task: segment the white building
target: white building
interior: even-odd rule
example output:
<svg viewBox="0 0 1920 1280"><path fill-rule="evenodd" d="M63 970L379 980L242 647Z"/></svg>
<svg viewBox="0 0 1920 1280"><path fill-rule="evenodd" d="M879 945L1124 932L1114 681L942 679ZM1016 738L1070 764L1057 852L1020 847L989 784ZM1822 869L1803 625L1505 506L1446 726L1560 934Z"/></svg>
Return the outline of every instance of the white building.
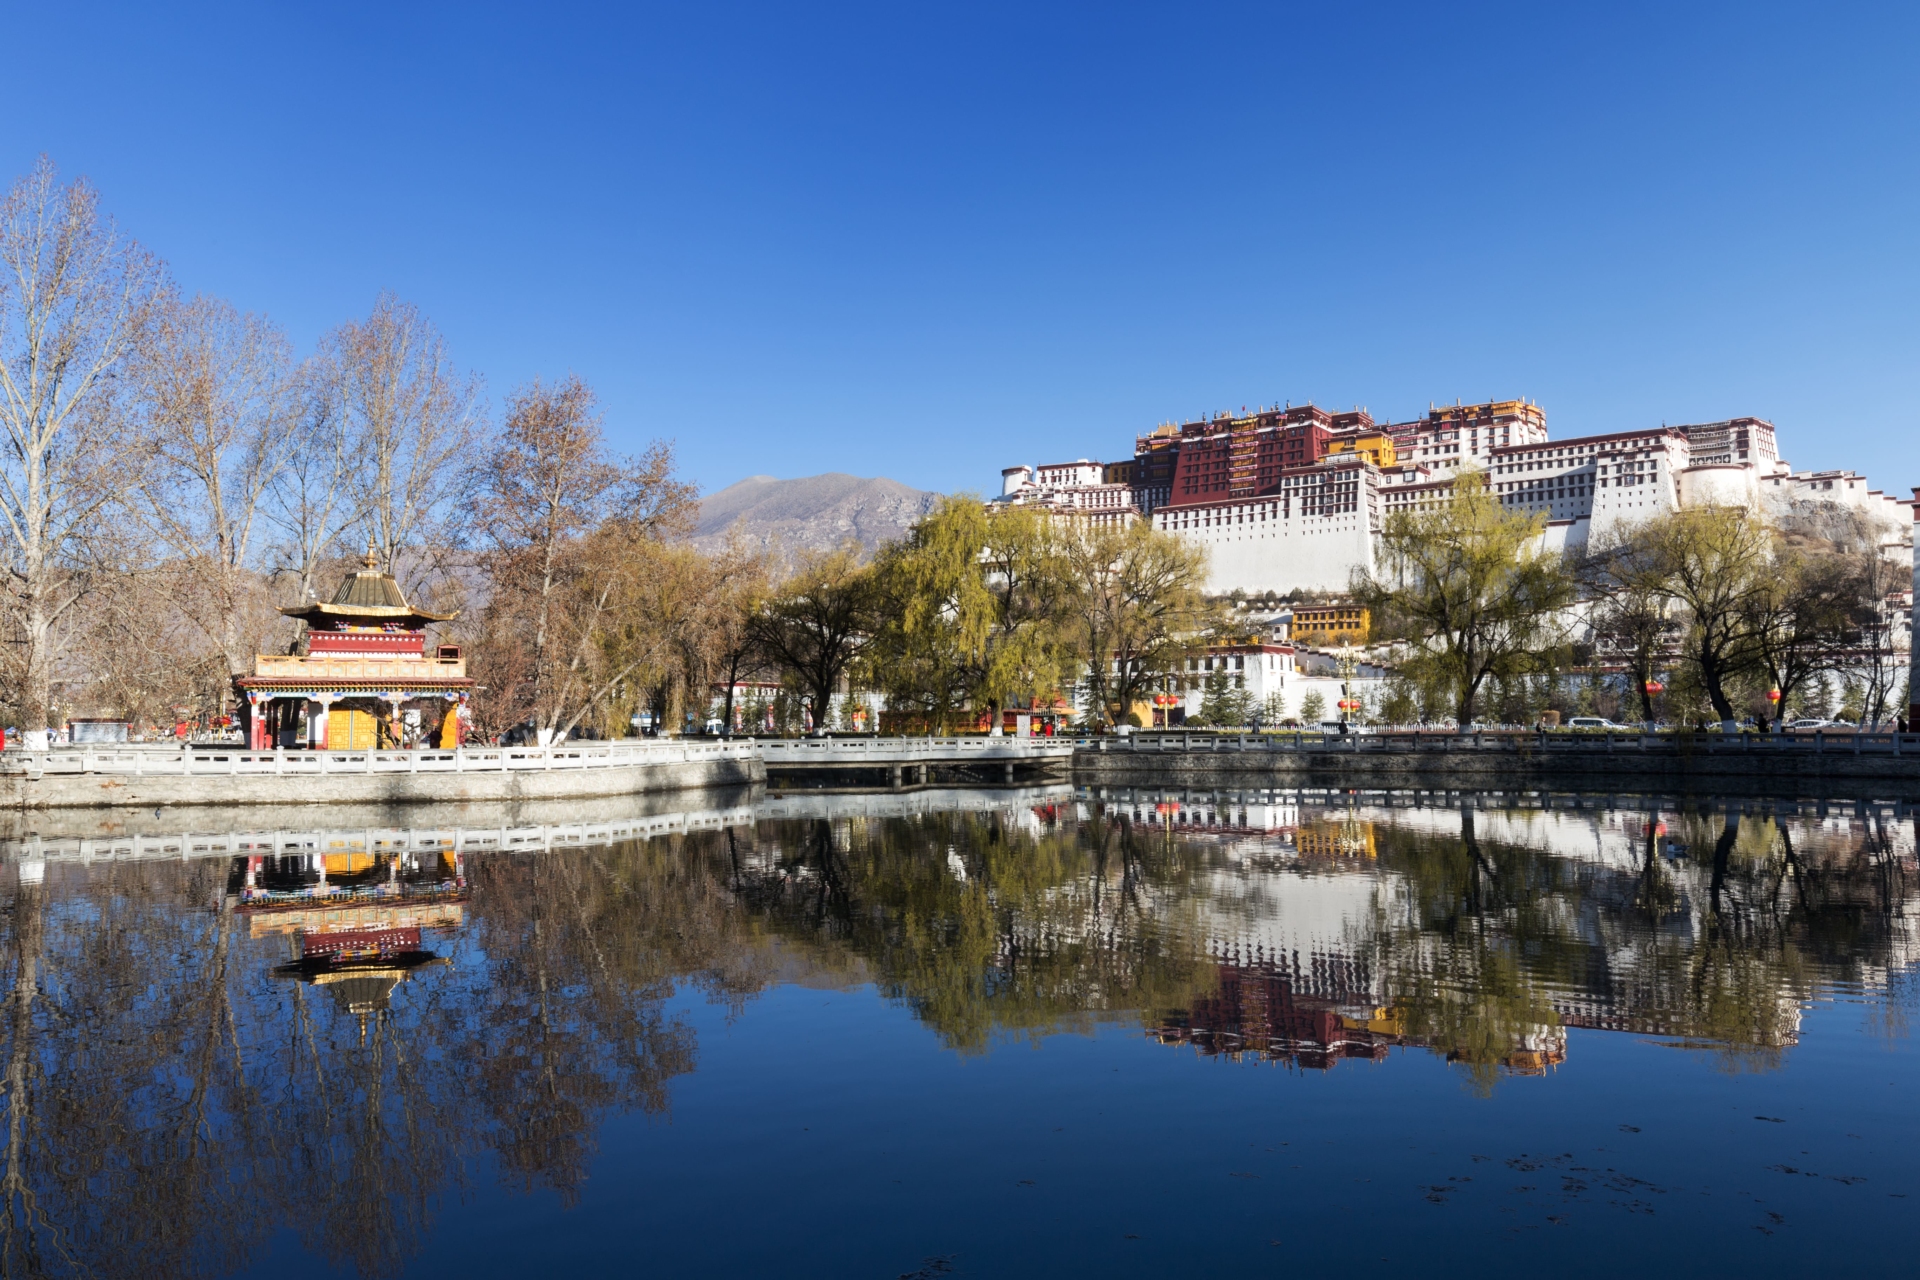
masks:
<svg viewBox="0 0 1920 1280"><path fill-rule="evenodd" d="M1338 701L1349 693L1371 704L1377 702L1383 680L1378 668L1367 667L1344 684L1335 673L1335 664L1328 655L1304 653L1290 643L1250 640L1245 643L1217 644L1186 660L1183 671L1161 678L1152 692L1164 700L1156 704L1153 727L1173 727L1201 714L1208 683L1216 680L1228 694L1244 694L1258 722L1266 728L1291 720L1310 719L1316 724L1339 719ZM1302 709L1308 694L1319 693L1322 705L1318 717L1306 717Z"/></svg>
<svg viewBox="0 0 1920 1280"><path fill-rule="evenodd" d="M1125 523L1139 516L1132 485L1105 480L1103 464L1082 459L1069 463L1009 467L1003 470L1001 503L1018 506L1038 506L1057 513L1074 515L1099 523Z"/></svg>

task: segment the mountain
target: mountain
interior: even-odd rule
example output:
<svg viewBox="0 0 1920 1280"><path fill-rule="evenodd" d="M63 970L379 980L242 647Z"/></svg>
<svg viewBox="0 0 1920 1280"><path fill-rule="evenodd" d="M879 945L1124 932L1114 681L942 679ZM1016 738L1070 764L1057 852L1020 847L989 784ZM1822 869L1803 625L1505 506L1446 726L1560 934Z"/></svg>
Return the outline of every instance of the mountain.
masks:
<svg viewBox="0 0 1920 1280"><path fill-rule="evenodd" d="M871 552L885 541L900 538L914 521L931 509L941 495L912 488L887 478L864 478L838 473L784 480L768 476L752 476L702 499L692 542L709 552L723 545L736 523L748 545L773 551L780 559L809 550L829 550L851 540Z"/></svg>

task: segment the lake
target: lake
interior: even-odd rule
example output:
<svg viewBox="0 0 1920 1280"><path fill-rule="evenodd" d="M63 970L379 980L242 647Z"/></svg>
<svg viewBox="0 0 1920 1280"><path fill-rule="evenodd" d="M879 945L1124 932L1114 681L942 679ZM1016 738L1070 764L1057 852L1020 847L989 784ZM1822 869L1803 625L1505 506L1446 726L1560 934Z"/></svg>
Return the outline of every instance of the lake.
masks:
<svg viewBox="0 0 1920 1280"><path fill-rule="evenodd" d="M313 814L255 830L244 812L18 834L4 842L4 1274L125 1276L654 1275L897 1277L1435 1272L1910 1274L1920 1237L1916 814L1902 805L1600 796L1057 788L852 795L696 794L614 830L587 805L541 826L505 810L429 814L398 828Z"/></svg>

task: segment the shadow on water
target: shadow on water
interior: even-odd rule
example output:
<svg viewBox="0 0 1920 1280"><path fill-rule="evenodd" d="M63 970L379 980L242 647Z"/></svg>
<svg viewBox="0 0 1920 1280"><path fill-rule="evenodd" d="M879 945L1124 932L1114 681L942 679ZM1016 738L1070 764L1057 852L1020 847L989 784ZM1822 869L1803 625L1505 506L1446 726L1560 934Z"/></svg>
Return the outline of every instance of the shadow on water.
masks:
<svg viewBox="0 0 1920 1280"><path fill-rule="evenodd" d="M1509 1074L1548 1074L1568 1056L1570 1027L1649 1035L1736 1073L1774 1069L1795 1049L1805 1004L1833 989L1882 998L1891 1029L1904 1005L1892 995L1914 962L1915 817L1903 807L1624 798L1038 788L851 796L717 793L581 805L21 817L3 838L5 1202L0 1208L0 1261L6 1274L217 1275L257 1262L276 1231L333 1265L380 1275L429 1247L435 1214L479 1179L576 1198L610 1116L668 1113L675 1079L696 1069L699 1044L671 1000L690 991L739 1013L776 984L872 988L967 1055L1004 1041L1122 1025L1189 1052L1318 1070L1410 1049L1442 1056L1483 1094Z"/></svg>

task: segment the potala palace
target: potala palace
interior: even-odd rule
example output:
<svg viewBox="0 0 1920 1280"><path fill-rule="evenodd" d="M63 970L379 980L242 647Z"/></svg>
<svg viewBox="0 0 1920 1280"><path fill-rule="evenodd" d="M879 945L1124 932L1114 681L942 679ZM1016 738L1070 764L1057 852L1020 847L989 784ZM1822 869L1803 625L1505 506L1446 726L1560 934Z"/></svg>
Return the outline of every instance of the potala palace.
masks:
<svg viewBox="0 0 1920 1280"><path fill-rule="evenodd" d="M1142 519L1208 546L1213 592L1260 594L1346 590L1353 570L1374 566L1375 542L1387 513L1444 499L1454 478L1465 468L1479 468L1504 502L1519 510L1545 514L1548 544L1575 548L1612 526L1699 504L1742 505L1778 518L1799 506L1836 504L1884 528L1889 551L1911 545L1912 503L1872 489L1856 471L1796 471L1780 456L1773 424L1753 417L1553 441L1542 408L1528 401L1511 400L1433 408L1423 420L1377 425L1365 411L1332 413L1308 404L1162 426L1136 440L1132 458L1108 464L1088 460L1005 469L1000 502L1039 505L1098 521Z"/></svg>

